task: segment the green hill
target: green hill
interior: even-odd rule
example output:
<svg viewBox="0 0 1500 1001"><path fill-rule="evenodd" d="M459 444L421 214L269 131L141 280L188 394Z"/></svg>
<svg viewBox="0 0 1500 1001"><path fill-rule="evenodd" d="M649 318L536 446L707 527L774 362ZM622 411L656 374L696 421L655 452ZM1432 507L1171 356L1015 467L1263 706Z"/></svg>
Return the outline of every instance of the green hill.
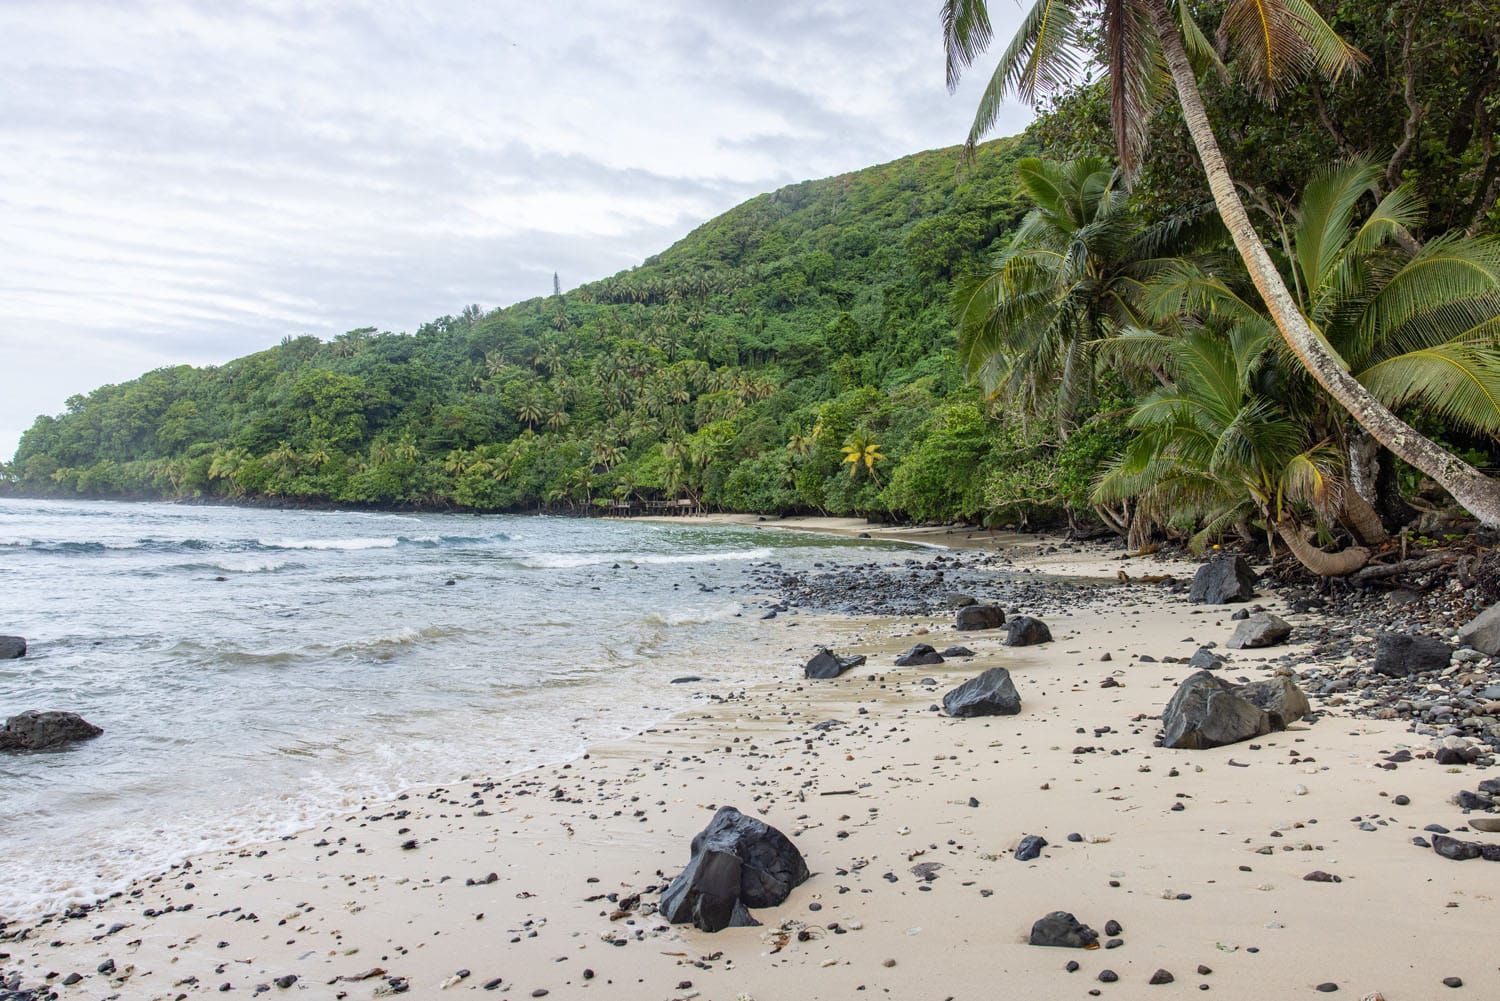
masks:
<svg viewBox="0 0 1500 1001"><path fill-rule="evenodd" d="M12 490L57 496L266 498L378 505L452 506L482 510L586 508L611 498L692 496L711 506L734 509L888 513L924 518L971 516L983 508L980 457L1003 438L956 373L949 291L953 277L976 266L1022 217L1012 171L1022 139L987 143L969 163L958 148L927 152L854 173L790 186L755 198L705 224L642 266L563 294L434 320L411 335L355 330L326 342L305 335L217 367L162 369L70 399L66 414L39 418L23 438L8 474Z"/></svg>

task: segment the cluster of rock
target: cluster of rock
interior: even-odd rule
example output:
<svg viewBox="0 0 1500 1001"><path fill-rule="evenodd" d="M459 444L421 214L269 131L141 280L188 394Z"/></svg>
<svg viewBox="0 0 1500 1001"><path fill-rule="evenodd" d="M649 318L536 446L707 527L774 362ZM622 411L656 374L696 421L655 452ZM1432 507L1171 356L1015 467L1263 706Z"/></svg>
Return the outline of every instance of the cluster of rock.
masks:
<svg viewBox="0 0 1500 1001"><path fill-rule="evenodd" d="M808 880L810 873L799 850L782 832L727 805L719 809L707 827L692 839L690 862L662 894L659 911L672 924L691 923L704 932L715 932L727 927L758 925L747 909L776 906L785 901L793 888Z"/></svg>
<svg viewBox="0 0 1500 1001"><path fill-rule="evenodd" d="M1286 727L1312 711L1306 696L1287 676L1279 675L1267 680L1235 685L1204 670L1200 670L1183 681L1164 711L1162 746L1180 749L1208 749L1252 739Z"/></svg>

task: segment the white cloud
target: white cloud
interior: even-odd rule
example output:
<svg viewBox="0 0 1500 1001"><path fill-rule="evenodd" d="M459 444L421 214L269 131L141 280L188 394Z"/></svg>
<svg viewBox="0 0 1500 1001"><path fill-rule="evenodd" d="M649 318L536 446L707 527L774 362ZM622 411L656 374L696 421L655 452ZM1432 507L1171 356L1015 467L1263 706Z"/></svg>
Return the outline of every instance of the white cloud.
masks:
<svg viewBox="0 0 1500 1001"><path fill-rule="evenodd" d="M9 377L0 401L0 454L7 454L36 413L58 411L67 396L165 364L220 362L302 332L328 336L360 325L405 330L474 301L491 307L546 292L554 269L569 287L614 272L664 248L697 224L758 192L958 142L968 130L978 79L951 98L944 89L935 5L898 0L461 3L454 0L295 2L8 0L0 15L0 370ZM1017 106L998 131L1016 132L1029 115Z"/></svg>

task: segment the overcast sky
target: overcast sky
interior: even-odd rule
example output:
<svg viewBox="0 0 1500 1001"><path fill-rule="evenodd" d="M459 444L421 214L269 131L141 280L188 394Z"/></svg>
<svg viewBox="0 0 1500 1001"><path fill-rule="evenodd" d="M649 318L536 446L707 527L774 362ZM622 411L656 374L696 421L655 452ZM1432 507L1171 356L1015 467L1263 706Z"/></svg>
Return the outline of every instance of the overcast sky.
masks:
<svg viewBox="0 0 1500 1001"><path fill-rule="evenodd" d="M491 307L549 292L554 270L567 288L629 267L755 193L962 141L972 114L980 73L954 97L945 92L936 0L585 0L538 3L419 0L230 2L0 0L0 456L8 457L36 413L60 411L67 396L168 364L221 362L301 333L327 337L362 325L404 331L473 302ZM1030 115L1019 105L1002 118L999 135L1019 131ZM996 18L1014 24L1018 11L999 0Z"/></svg>

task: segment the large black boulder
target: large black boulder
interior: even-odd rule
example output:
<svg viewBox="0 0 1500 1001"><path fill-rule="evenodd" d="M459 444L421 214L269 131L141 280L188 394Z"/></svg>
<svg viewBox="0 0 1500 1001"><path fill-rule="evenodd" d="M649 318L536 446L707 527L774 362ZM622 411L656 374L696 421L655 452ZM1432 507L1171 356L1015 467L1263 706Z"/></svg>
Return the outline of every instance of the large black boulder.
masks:
<svg viewBox="0 0 1500 1001"><path fill-rule="evenodd" d="M922 643L918 643L895 659L895 665L902 666L936 665L944 663L944 659L932 646Z"/></svg>
<svg viewBox="0 0 1500 1001"><path fill-rule="evenodd" d="M1272 732L1273 723L1268 713L1239 693L1233 685L1205 671L1199 671L1184 680L1164 711L1162 718L1165 733L1162 745L1169 748L1204 749L1235 743Z"/></svg>
<svg viewBox="0 0 1500 1001"><path fill-rule="evenodd" d="M840 656L826 648L822 648L806 663L804 670L806 678L823 680L836 678L846 671L864 663L866 659L864 655Z"/></svg>
<svg viewBox="0 0 1500 1001"><path fill-rule="evenodd" d="M949 691L943 698L943 706L948 715L954 717L970 717L990 715L1014 715L1020 712L1021 700L1007 669L995 667Z"/></svg>
<svg viewBox="0 0 1500 1001"><path fill-rule="evenodd" d="M1097 945L1098 935L1093 929L1079 922L1072 913L1061 911L1055 911L1036 921L1031 928L1028 944L1036 946L1079 948L1089 948Z"/></svg>
<svg viewBox="0 0 1500 1001"><path fill-rule="evenodd" d="M775 906L785 901L791 890L809 877L807 866L796 846L780 831L727 805L717 812L707 827L692 839L690 863L663 893L659 912L672 924L690 923L709 933L731 926L756 924L745 908Z"/></svg>
<svg viewBox="0 0 1500 1001"><path fill-rule="evenodd" d="M0 660L23 657L27 652L27 642L24 637L16 636L0 636Z"/></svg>
<svg viewBox="0 0 1500 1001"><path fill-rule="evenodd" d="M1446 643L1433 637L1395 633L1383 633L1378 636L1374 669L1375 673L1396 677L1403 677L1416 673L1442 670L1449 666L1452 651Z"/></svg>
<svg viewBox="0 0 1500 1001"><path fill-rule="evenodd" d="M1006 616L1001 606L989 604L977 604L958 609L956 616L956 629L961 630L985 630L998 628L1005 624Z"/></svg>
<svg viewBox="0 0 1500 1001"><path fill-rule="evenodd" d="M1248 601L1253 597L1255 576L1247 562L1240 556L1222 555L1199 567L1194 576L1189 595L1190 601L1194 603L1219 604Z"/></svg>
<svg viewBox="0 0 1500 1001"><path fill-rule="evenodd" d="M1232 649L1245 649L1275 646L1285 641L1292 633L1292 626L1278 616L1267 612L1262 612L1251 615L1239 623L1226 645Z"/></svg>
<svg viewBox="0 0 1500 1001"><path fill-rule="evenodd" d="M1047 625L1040 620L1030 616L1021 615L1009 619L1006 624L1007 634L1004 642L1008 646L1028 646L1052 641L1052 636Z"/></svg>
<svg viewBox="0 0 1500 1001"><path fill-rule="evenodd" d="M48 748L75 741L88 739L101 735L104 731L73 712L29 710L9 718L0 733L0 750L35 750Z"/></svg>

